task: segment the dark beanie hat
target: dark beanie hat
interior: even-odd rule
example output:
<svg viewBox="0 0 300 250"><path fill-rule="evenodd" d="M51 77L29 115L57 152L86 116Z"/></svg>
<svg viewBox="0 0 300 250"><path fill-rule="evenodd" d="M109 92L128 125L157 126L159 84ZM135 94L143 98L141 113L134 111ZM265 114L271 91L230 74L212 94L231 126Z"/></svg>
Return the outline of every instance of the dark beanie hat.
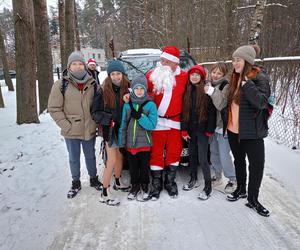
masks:
<svg viewBox="0 0 300 250"><path fill-rule="evenodd" d="M71 63L75 61L79 61L83 63L85 66L85 61L83 56L81 52L79 51L75 51L73 52L72 52L68 58L67 67L68 68L69 68Z"/></svg>
<svg viewBox="0 0 300 250"><path fill-rule="evenodd" d="M118 60L114 60L110 62L107 68L107 72L109 76L113 71L117 71L122 73L125 74L125 70L122 63Z"/></svg>
<svg viewBox="0 0 300 250"><path fill-rule="evenodd" d="M132 90L138 86L140 86L144 88L145 92L147 92L147 81L146 77L142 74L140 74L133 78L132 82L131 80L131 84L130 86Z"/></svg>
<svg viewBox="0 0 300 250"><path fill-rule="evenodd" d="M246 61L252 65L254 65L254 61L256 56L256 52L252 45L244 45L235 50L232 56L232 57L236 57L244 59Z"/></svg>

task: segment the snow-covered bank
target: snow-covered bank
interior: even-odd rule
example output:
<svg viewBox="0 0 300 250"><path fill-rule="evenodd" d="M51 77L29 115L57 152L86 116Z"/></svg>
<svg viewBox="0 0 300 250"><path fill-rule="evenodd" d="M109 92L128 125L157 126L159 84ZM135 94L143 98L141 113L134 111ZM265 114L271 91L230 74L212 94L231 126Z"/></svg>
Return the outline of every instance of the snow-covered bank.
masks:
<svg viewBox="0 0 300 250"><path fill-rule="evenodd" d="M188 172L182 169L177 178L180 190L179 199L170 199L165 191L157 202L140 203L127 201L125 193L116 193L123 203L118 207L109 207L98 202L99 193L89 186L88 176L83 163L82 174L83 188L75 199L67 200L66 195L71 183L65 144L49 114L40 115L40 124L16 125L15 94L2 87L6 108L0 110L0 249L142 249L300 249L300 229L299 222L300 214L299 192L299 183L297 179L300 174L300 151L292 151L268 139L266 141L266 170L261 192L261 202L273 212L269 218L262 217L244 206L245 200L240 200L234 203L227 202L222 192L224 185L215 189L212 197L207 202L199 201L196 197L201 188L187 192L181 190L182 186L188 179Z"/></svg>

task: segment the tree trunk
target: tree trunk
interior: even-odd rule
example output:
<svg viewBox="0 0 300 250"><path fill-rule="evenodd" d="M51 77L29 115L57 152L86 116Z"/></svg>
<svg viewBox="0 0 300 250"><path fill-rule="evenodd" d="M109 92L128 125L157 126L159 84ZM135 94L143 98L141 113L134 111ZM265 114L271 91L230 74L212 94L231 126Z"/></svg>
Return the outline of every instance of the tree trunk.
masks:
<svg viewBox="0 0 300 250"><path fill-rule="evenodd" d="M258 0L255 6L255 12L252 20L249 41L250 44L255 44L257 43L260 36L263 20L265 7L267 2L267 0Z"/></svg>
<svg viewBox="0 0 300 250"><path fill-rule="evenodd" d="M225 49L224 49L222 54L224 58L222 59L226 59L230 58L232 53L234 49L234 35L235 33L233 27L234 22L234 18L233 11L235 7L235 1L231 0L226 0L225 5L225 27L226 25L225 32Z"/></svg>
<svg viewBox="0 0 300 250"><path fill-rule="evenodd" d="M49 37L49 28L47 12L47 5L46 0L34 0L34 9L35 27L37 59L37 72L39 95L39 113L42 113L47 107L48 99L53 82L53 77L52 58Z"/></svg>
<svg viewBox="0 0 300 250"><path fill-rule="evenodd" d="M30 123L39 123L37 111L36 88L36 71L35 48L35 38L34 21L33 4L32 0L25 0L21 1L17 0L13 0L13 12L14 20L15 38L16 60L16 75L17 97L17 124Z"/></svg>
<svg viewBox="0 0 300 250"><path fill-rule="evenodd" d="M66 58L65 43L65 1L63 0L58 0L59 14L59 26L60 44L61 62L61 69L62 71L66 68L67 64Z"/></svg>
<svg viewBox="0 0 300 250"><path fill-rule="evenodd" d="M0 85L0 108L4 108L5 107L4 102L4 101L2 93L2 89Z"/></svg>
<svg viewBox="0 0 300 250"><path fill-rule="evenodd" d="M70 0L65 2L65 41L66 61L71 53L74 51L75 47L75 40L74 21L74 1L72 0Z"/></svg>
<svg viewBox="0 0 300 250"><path fill-rule="evenodd" d="M74 22L75 38L76 50L80 50L80 44L79 33L78 22L77 13L75 0L74 1Z"/></svg>
<svg viewBox="0 0 300 250"><path fill-rule="evenodd" d="M2 59L4 77L6 85L8 86L8 90L10 91L14 91L14 87L10 76L9 71L7 59L5 47L4 41L2 33L2 29L0 26L0 55Z"/></svg>

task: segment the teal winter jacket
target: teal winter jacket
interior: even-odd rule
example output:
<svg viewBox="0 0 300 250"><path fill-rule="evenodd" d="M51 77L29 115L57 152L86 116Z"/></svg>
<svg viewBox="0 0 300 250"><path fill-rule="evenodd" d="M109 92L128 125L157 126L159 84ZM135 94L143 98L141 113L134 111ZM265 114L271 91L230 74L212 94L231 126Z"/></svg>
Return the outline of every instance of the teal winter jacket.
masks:
<svg viewBox="0 0 300 250"><path fill-rule="evenodd" d="M131 109L128 103L124 104L123 109L122 115L121 126L119 130L118 141L119 139L119 146L123 147L132 148L137 148L149 146L152 146L152 139L150 131L155 129L157 122L157 109L155 103L152 101L148 101L143 107L141 118L137 120L131 116ZM133 103L133 107L138 111L140 107L137 103Z"/></svg>

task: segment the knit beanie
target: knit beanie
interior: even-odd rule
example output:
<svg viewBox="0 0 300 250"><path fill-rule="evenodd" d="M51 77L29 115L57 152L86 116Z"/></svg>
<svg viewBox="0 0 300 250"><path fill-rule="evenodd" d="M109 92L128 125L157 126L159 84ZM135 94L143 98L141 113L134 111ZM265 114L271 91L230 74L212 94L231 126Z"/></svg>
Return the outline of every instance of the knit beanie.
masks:
<svg viewBox="0 0 300 250"><path fill-rule="evenodd" d="M114 60L110 62L107 68L107 72L109 76L113 71L117 71L122 73L125 74L125 70L123 64L118 60Z"/></svg>
<svg viewBox="0 0 300 250"><path fill-rule="evenodd" d="M200 75L201 75L201 77L205 82L206 78L206 72L203 66L199 65L195 65L193 66L189 69L188 74L189 76L194 73L196 73Z"/></svg>
<svg viewBox="0 0 300 250"><path fill-rule="evenodd" d="M140 75L135 76L131 82L131 84L130 86L132 90L130 94L130 99L134 102L141 104L142 103L148 99L147 90L147 81L146 77L142 74L138 74ZM134 90L134 89L138 87L142 87L144 89L145 93L143 97L141 98L139 98L135 95Z"/></svg>
<svg viewBox="0 0 300 250"><path fill-rule="evenodd" d="M232 53L232 57L236 57L244 59L246 61L252 65L254 65L254 61L256 56L256 52L252 45L244 45L235 50L233 54Z"/></svg>
<svg viewBox="0 0 300 250"><path fill-rule="evenodd" d="M68 68L70 67L71 63L75 61L79 61L83 63L85 66L85 61L83 56L80 51L76 51L72 52L68 58L67 67Z"/></svg>

